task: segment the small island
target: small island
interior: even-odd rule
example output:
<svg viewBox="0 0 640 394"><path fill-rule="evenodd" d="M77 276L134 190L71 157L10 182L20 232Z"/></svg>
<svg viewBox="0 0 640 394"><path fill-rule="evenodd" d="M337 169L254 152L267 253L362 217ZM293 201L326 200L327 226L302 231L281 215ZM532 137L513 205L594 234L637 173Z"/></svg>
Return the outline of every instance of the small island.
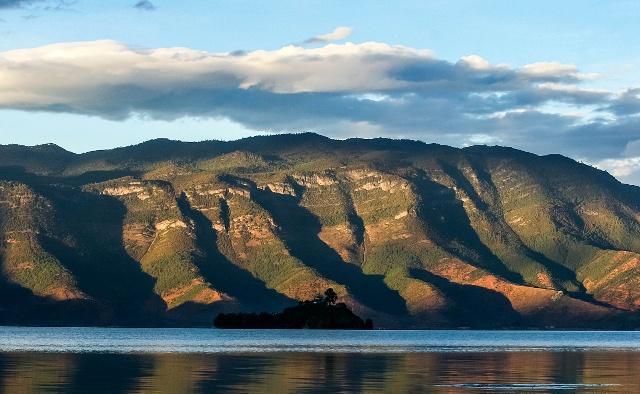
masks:
<svg viewBox="0 0 640 394"><path fill-rule="evenodd" d="M214 320L214 327L233 329L241 328L248 329L367 329L373 329L373 323L371 319L364 320L355 314L343 303L337 303L337 295L333 289L329 288L321 295L316 296L313 300L300 301L298 305L284 309L283 311L275 314L264 312L258 314L254 313L220 313Z"/></svg>

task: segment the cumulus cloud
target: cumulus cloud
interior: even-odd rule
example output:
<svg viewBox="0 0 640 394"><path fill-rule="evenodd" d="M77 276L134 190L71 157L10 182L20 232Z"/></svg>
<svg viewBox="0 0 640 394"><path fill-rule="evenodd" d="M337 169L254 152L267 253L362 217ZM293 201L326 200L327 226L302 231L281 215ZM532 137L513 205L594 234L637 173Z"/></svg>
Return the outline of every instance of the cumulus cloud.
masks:
<svg viewBox="0 0 640 394"><path fill-rule="evenodd" d="M152 11L156 9L156 7L151 1L147 0L140 0L133 5L133 7L138 9L148 11Z"/></svg>
<svg viewBox="0 0 640 394"><path fill-rule="evenodd" d="M326 43L343 40L349 37L352 33L352 29L344 26L340 26L333 30L332 32L312 37L304 41L305 44L320 43Z"/></svg>
<svg viewBox="0 0 640 394"><path fill-rule="evenodd" d="M314 130L338 137L382 135L408 137L460 146L481 143L498 143L541 153L557 152L586 159L622 176L636 167L632 159L640 154L625 152L632 148L631 142L640 140L640 119L637 114L638 89L620 93L583 87L594 75L581 72L575 65L543 62L517 67L491 63L477 55L470 55L453 62L441 59L429 50L376 42L329 44L312 48L293 45L274 50L225 53L198 51L187 48L162 48L142 50L111 41L57 44L0 53L0 108L85 114L116 120L138 115L159 119L172 120L183 117L227 118L256 130ZM327 40L342 36L331 33Z"/></svg>
<svg viewBox="0 0 640 394"><path fill-rule="evenodd" d="M201 52L185 48L164 48L149 50L137 50L112 41L98 41L60 44L0 53L0 106L39 109L52 106L66 106L82 112L83 100L88 99L96 110L109 117L109 108L119 107L117 103L91 99L94 93L117 92L124 88L141 90L151 97L160 96L168 91L217 91L233 89L244 91L254 90L274 94L330 93L350 96L375 92L399 99L424 100L430 98L452 100L464 98L471 111L486 112L553 99L561 101L577 101L576 97L599 97L599 93L547 85L551 83L572 83L577 78L576 73L561 71L555 74L531 74L526 66L520 69L487 65L480 67L465 60L453 63L438 59L430 51L373 42L358 44L329 45L312 49L290 46L272 51L261 50L237 54ZM539 94L537 99L522 99L520 93ZM122 108L135 112L138 98L132 97L130 108Z"/></svg>

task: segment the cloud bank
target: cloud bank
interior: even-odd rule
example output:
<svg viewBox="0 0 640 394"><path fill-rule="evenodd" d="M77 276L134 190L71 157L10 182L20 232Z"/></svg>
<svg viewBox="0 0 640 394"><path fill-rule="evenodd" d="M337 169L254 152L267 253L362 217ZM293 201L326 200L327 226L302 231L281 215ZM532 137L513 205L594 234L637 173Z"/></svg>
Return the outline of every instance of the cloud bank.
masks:
<svg viewBox="0 0 640 394"><path fill-rule="evenodd" d="M142 50L111 41L97 41L59 44L0 53L0 108L84 114L117 120L138 116L169 120L185 117L227 118L256 130L288 131L313 130L337 137L382 135L413 138L461 146L479 143L508 145L540 153L558 152L582 159L611 171L624 179L640 170L640 89L629 89L621 93L586 88L584 83L598 76L582 72L574 65L551 62L538 62L515 68L502 64L492 64L477 55L466 56L454 62L440 59L429 50L376 42L329 44L315 48L291 45L276 50L226 53L203 52L187 48L163 48ZM348 32L337 29L331 33L313 39L329 41L348 36Z"/></svg>

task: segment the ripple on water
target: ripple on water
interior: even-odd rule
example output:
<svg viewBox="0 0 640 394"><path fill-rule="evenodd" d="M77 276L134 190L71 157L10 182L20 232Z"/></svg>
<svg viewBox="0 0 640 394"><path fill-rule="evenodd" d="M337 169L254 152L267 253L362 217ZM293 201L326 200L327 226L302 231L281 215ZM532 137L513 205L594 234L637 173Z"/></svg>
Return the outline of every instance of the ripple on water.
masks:
<svg viewBox="0 0 640 394"><path fill-rule="evenodd" d="M265 393L330 392L547 392L623 393L640 392L640 382L636 373L640 370L640 333L609 332L421 331L314 331L170 329L37 328L0 327L0 392L138 392L142 393L255 392Z"/></svg>

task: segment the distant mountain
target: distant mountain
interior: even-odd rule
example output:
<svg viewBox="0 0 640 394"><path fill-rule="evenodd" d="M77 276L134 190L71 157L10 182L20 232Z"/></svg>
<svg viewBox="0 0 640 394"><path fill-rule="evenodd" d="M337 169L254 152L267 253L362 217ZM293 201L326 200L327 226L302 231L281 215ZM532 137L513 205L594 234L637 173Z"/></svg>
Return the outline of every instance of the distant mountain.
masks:
<svg viewBox="0 0 640 394"><path fill-rule="evenodd" d="M358 316L373 319L378 327L559 327L630 328L640 326L640 188L622 184L606 173L558 155L538 156L509 148L478 146L461 149L406 140L374 139L333 140L314 134L260 136L229 142L189 143L158 139L134 146L77 155L55 146L0 146L0 322L5 324L120 325L209 325L219 312L277 311L331 287Z"/></svg>

